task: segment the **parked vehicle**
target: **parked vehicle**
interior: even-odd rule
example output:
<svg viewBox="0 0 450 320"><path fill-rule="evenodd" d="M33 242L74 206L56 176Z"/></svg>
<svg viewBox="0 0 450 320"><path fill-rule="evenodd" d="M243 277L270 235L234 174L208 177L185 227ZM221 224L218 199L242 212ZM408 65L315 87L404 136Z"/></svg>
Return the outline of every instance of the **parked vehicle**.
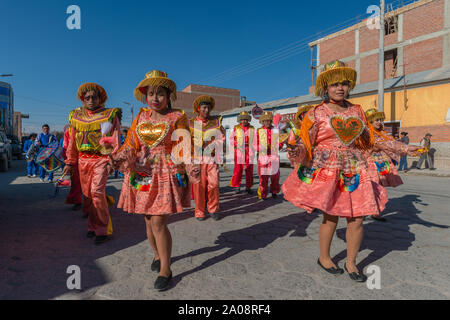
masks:
<svg viewBox="0 0 450 320"><path fill-rule="evenodd" d="M2 172L6 172L12 165L12 149L11 142L8 138L4 131L0 131L0 171Z"/></svg>
<svg viewBox="0 0 450 320"><path fill-rule="evenodd" d="M17 136L9 135L7 135L7 137L10 141L11 140L12 153L13 157L15 157L19 160L23 159L23 153L22 146L23 146L21 142L19 142L19 140Z"/></svg>

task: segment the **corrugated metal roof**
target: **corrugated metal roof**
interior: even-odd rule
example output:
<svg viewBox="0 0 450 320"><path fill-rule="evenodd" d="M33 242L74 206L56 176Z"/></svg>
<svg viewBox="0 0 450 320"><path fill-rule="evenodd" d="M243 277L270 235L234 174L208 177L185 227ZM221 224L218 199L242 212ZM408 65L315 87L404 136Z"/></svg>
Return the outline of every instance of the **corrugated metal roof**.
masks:
<svg viewBox="0 0 450 320"><path fill-rule="evenodd" d="M406 87L431 84L435 82L450 82L450 64L442 68L406 75ZM299 104L320 103L321 99L311 94L299 96L262 103L257 105L263 109L286 108ZM378 81L357 85L351 93L352 96L370 94L378 91ZM394 78L385 80L385 90L389 91L403 88L404 82L404 76ZM237 108L227 111L221 113L222 116L231 116L236 115L243 111L247 111L250 112L256 105L252 105L242 108Z"/></svg>

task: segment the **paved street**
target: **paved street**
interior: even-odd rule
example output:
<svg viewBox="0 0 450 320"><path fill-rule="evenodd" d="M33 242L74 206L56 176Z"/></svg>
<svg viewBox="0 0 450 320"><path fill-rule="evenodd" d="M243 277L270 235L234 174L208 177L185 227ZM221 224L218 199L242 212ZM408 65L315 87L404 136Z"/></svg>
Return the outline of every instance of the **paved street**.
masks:
<svg viewBox="0 0 450 320"><path fill-rule="evenodd" d="M242 299L450 299L450 197L449 178L408 175L404 176L405 185L388 191L390 199L385 215L387 223L366 220L364 241L358 260L360 269L375 265L381 268L381 290L369 290L366 285L352 282L347 275L333 276L323 272L316 263L319 249L318 230L321 220L319 215L309 215L280 198L259 202L256 196L234 195L228 186L231 171L221 173L221 220L217 222L210 219L200 223L194 219L192 209L171 218L170 228L173 238L173 262L174 284L169 291L161 293L154 291L153 285L157 275L149 270L153 258L151 248L146 238L144 218L127 214L116 208L112 209L112 219L115 231L112 240L100 246L95 246L92 239L86 238L87 220L82 218L82 211L73 212L64 202L67 190L63 190L55 199L50 199L54 192L54 185L24 177L25 161L14 161L13 170L0 175L0 299ZM341 220L332 247L332 257L343 268L345 255L345 220ZM71 265L80 266L82 290L78 292L67 290L67 268ZM122 181L113 178L108 184L107 192L118 199ZM282 182L292 169L282 168Z"/></svg>

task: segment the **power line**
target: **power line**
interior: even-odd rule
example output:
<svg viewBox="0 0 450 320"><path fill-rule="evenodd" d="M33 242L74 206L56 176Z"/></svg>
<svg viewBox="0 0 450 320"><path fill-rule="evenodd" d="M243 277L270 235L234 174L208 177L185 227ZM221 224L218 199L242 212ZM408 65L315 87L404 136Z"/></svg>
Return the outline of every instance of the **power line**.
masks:
<svg viewBox="0 0 450 320"><path fill-rule="evenodd" d="M244 63L205 79L198 82L202 83L205 82L220 81L224 78L229 79L239 75L257 70L262 67L264 67L276 62L284 60L294 55L293 52L299 48L309 43L312 39L317 38L318 35L328 31L333 30L340 28L347 27L348 24L353 25L355 21L361 19L361 14L348 20L324 30L318 33L294 42L281 48L257 58L253 59L246 63ZM302 52L297 52L298 54Z"/></svg>

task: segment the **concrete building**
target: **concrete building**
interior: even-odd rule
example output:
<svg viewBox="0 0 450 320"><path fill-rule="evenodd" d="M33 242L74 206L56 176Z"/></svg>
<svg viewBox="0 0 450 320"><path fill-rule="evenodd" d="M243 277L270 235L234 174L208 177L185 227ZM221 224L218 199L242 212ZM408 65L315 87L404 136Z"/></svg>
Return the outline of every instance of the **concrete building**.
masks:
<svg viewBox="0 0 450 320"><path fill-rule="evenodd" d="M435 167L450 168L450 17L450 0L421 0L387 13L385 18L389 22L385 31L385 99L386 129L392 133L407 131L412 143L418 143L427 132L433 134L432 145L436 150ZM367 26L367 21L358 24L310 43L310 47L316 52L316 61L314 69L320 70L324 64L337 59L345 62L358 71L358 82L349 100L354 103L362 105L365 110L378 107L378 52L379 34L378 30L370 30ZM282 114L284 119L289 120L294 116L299 106L307 104L318 104L322 100L312 94L313 86L306 95L257 104L265 110ZM242 111L251 111L254 105L243 108L239 108L222 113L224 126L228 137L236 122L237 115ZM256 127L262 126L253 118L252 125Z"/></svg>
<svg viewBox="0 0 450 320"><path fill-rule="evenodd" d="M177 91L177 99L172 107L179 109L183 109L186 113L188 117L193 117L192 105L195 99L201 95L208 95L212 96L215 100L216 104L213 114L218 114L225 111L240 107L241 103L240 91L235 89L229 89L209 86L201 85L191 84L185 88L181 91Z"/></svg>
<svg viewBox="0 0 450 320"><path fill-rule="evenodd" d="M421 0L389 12L385 15L385 78L395 80L386 83L385 106L387 129L395 134L401 130L410 132L412 140L417 141L427 132L433 133L435 141L450 142L450 126L447 115L450 111L450 104L447 102L450 94L450 79L448 71L450 67L450 0ZM372 85L378 81L378 62L379 30L368 27L366 19L360 23L338 32L317 40L309 44L316 55L314 69L319 72L325 63L339 59L358 71L358 83L357 94L352 95L354 102L360 104L366 109L378 106L377 87Z"/></svg>
<svg viewBox="0 0 450 320"><path fill-rule="evenodd" d="M14 94L11 85L5 82L0 82L0 129L4 130L8 134L13 134L13 125L14 103Z"/></svg>
<svg viewBox="0 0 450 320"><path fill-rule="evenodd" d="M14 112L13 132L14 135L18 137L19 141L21 141L23 133L22 119L29 119L29 115L27 114L23 114L19 112Z"/></svg>

